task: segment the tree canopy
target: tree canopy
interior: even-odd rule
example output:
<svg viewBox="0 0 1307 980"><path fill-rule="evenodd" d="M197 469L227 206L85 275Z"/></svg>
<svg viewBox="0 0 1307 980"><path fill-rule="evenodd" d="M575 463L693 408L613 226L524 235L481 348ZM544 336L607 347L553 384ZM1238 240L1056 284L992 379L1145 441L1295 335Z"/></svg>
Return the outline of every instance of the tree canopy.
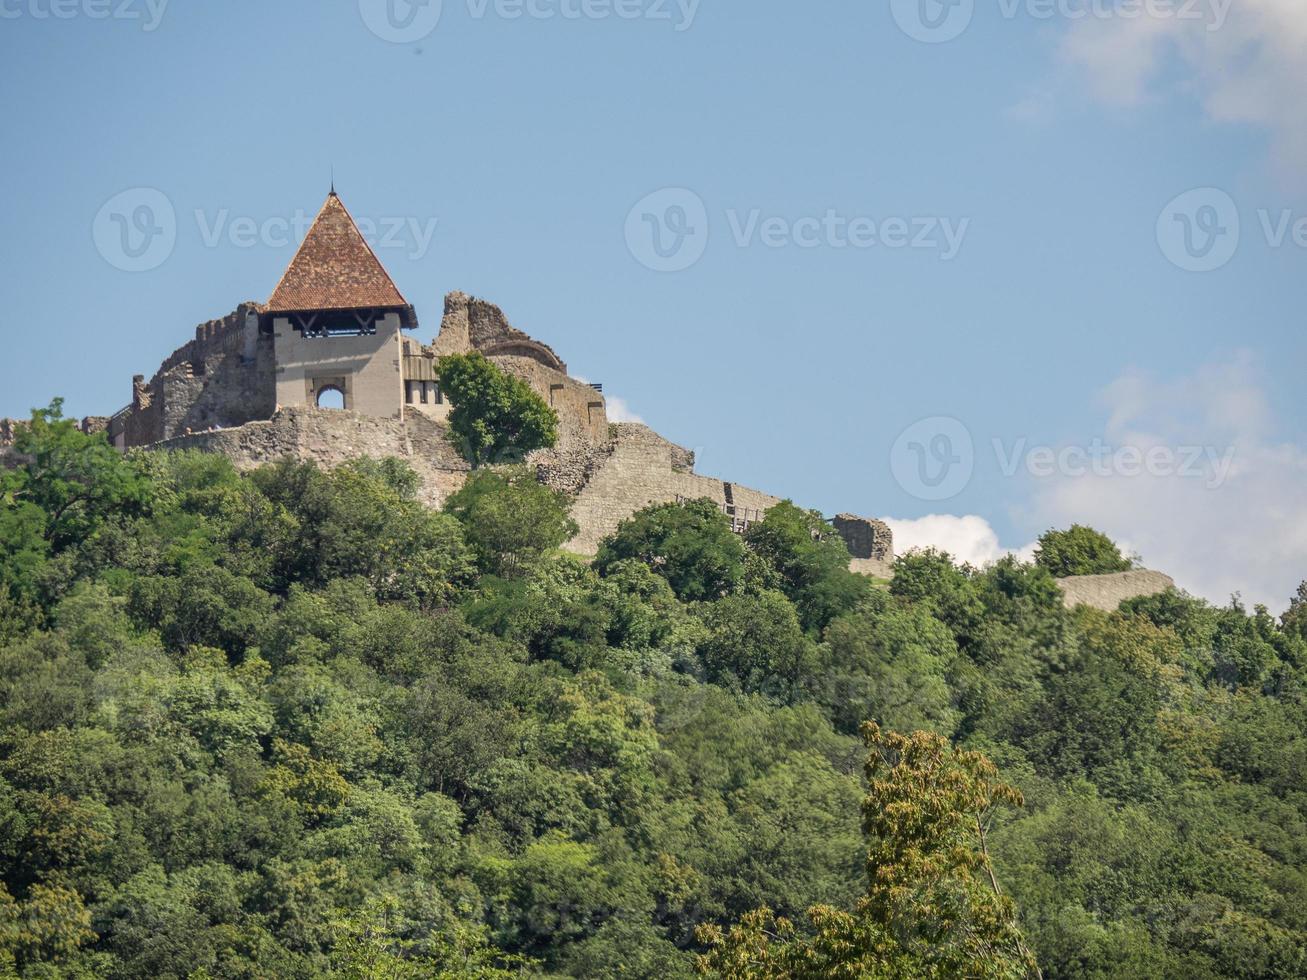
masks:
<svg viewBox="0 0 1307 980"><path fill-rule="evenodd" d="M398 460L360 460L329 470L287 459L241 475L223 458L187 452L120 454L59 417L58 404L37 414L0 484L0 975L36 978L648 977L943 977L1156 978L1301 978L1307 967L1307 641L1302 628L1303 595L1278 622L1265 609L1210 605L1175 591L1127 602L1116 612L1066 609L1049 569L1010 558L978 570L931 552L901 556L887 588L851 578L817 516L786 506L741 537L709 501L647 508L616 529L593 564L562 552L566 502L516 470L479 470L441 512L418 503L414 475Z"/></svg>
<svg viewBox="0 0 1307 980"><path fill-rule="evenodd" d="M463 455L475 468L488 463L517 463L533 450L553 447L557 441L558 421L556 413L525 381L500 369L478 352L440 357L437 367L442 392L452 404L449 423L453 437Z"/></svg>
<svg viewBox="0 0 1307 980"><path fill-rule="evenodd" d="M1039 538L1035 552L1035 562L1057 577L1105 574L1130 570L1134 562L1122 556L1116 544L1104 534L1086 526L1076 524L1065 530L1049 530Z"/></svg>

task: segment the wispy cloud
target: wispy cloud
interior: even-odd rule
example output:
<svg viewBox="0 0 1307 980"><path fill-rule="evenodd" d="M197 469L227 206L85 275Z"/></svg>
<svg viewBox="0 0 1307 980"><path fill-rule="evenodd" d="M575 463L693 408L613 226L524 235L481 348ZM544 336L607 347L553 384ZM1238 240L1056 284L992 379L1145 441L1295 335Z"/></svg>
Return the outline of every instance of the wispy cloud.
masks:
<svg viewBox="0 0 1307 980"><path fill-rule="evenodd" d="M618 422L631 422L644 424L646 420L631 410L624 398L606 393L605 397L609 421Z"/></svg>
<svg viewBox="0 0 1307 980"><path fill-rule="evenodd" d="M1196 99L1211 122L1254 125L1268 133L1273 165L1289 181L1300 181L1307 162L1307 101L1300 97L1307 88L1307 16L1301 0L1223 0L1202 17L1090 17L1069 21L1059 45L1060 58L1083 79L1091 93L1104 102L1127 108L1174 96Z"/></svg>
<svg viewBox="0 0 1307 980"><path fill-rule="evenodd" d="M1277 440L1271 433L1272 414L1254 359L1244 354L1167 382L1136 372L1126 373L1101 393L1109 442L1141 447L1207 444L1218 451L1212 458L1232 452L1230 470L1216 486L1206 481L1148 474L1059 476L1035 481L1028 514L1029 522L1049 527L1088 522L1116 538L1126 549L1139 552L1147 566L1172 575L1180 585L1215 602L1225 602L1235 593L1280 612L1307 571L1307 447Z"/></svg>

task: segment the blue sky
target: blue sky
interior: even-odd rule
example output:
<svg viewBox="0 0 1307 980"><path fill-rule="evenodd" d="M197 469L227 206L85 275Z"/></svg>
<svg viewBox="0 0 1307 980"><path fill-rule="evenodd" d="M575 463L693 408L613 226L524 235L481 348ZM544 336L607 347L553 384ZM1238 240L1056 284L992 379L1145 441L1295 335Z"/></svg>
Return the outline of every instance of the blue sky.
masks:
<svg viewBox="0 0 1307 980"><path fill-rule="evenodd" d="M331 172L355 217L378 223L378 253L420 315L424 341L438 329L443 293L457 288L490 300L666 436L698 450L701 469L820 508L899 518L901 542L943 544L978 562L1077 518L1101 525L1190 589L1221 601L1233 590L1280 608L1307 571L1303 372L1307 196L1305 28L1291 0L1204 1L1198 22L1164 6L1134 18L1104 0L977 0L800 4L755 0L445 0L433 27L430 8L385 1L0 0L0 185L6 221L0 240L0 415L20 415L60 394L72 414L110 414L129 400L131 375L150 372L202 322L269 294L295 248L284 227L321 206ZM175 213L175 242L155 268L125 272L104 224L106 204L142 188L157 190ZM967 455L903 432L936 418L956 419L972 442L974 463L931 500L910 477ZM1188 272L1175 236L1229 230L1238 220L1238 248L1190 258L1220 267ZM1030 450L1110 449L1108 471L1034 465ZM1173 469L1134 476L1115 455L1128 446L1172 450ZM931 44L909 36L921 11L965 25L955 38ZM649 268L655 226L666 248L690 239L673 272ZM1189 446L1215 450L1194 473L1176 473ZM393 43L408 16L421 39ZM685 213L694 235L674 235Z"/></svg>

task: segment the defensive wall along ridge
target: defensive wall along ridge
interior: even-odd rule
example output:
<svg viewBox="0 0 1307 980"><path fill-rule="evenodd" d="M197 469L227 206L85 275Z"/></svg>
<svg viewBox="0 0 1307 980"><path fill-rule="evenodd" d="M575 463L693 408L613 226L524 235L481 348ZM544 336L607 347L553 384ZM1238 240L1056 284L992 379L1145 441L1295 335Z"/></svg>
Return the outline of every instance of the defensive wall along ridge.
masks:
<svg viewBox="0 0 1307 980"><path fill-rule="evenodd" d="M331 466L363 455L404 459L418 473L422 501L437 507L463 484L470 469L448 438L449 405L440 388L438 360L442 355L477 351L505 371L525 380L554 410L559 420L558 445L527 457L539 480L569 495L579 531L567 549L586 556L625 519L648 505L704 498L715 503L739 533L761 518L780 498L762 491L695 472L694 454L639 423L609 423L602 386L575 379L554 349L511 325L498 306L457 291L447 295L438 333L430 345L415 340L419 318L361 235L352 217L333 189L267 303L243 302L228 316L199 325L193 337L167 357L148 381L143 374L132 379L130 403L112 416L84 419L85 431L103 431L118 448L193 449L223 454L244 470L287 456ZM892 532L883 521L842 513L830 522L848 545L854 570L887 579L894 556ZM1154 573L1127 573L1104 582L1075 581L1062 585L1068 599L1098 606L1167 587L1171 581ZM0 450L13 443L15 423L0 419Z"/></svg>

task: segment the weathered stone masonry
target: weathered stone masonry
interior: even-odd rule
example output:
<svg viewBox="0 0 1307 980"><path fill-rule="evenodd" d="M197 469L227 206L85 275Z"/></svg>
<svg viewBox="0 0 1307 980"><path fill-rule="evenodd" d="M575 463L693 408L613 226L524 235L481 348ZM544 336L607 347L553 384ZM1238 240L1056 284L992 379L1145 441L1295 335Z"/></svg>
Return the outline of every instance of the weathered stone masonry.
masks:
<svg viewBox="0 0 1307 980"><path fill-rule="evenodd" d="M245 302L228 316L197 326L194 338L167 357L148 382L142 374L133 379L131 403L108 420L92 420L118 447L190 448L222 453L244 469L287 456L333 465L362 455L399 457L410 463L421 478L423 499L436 506L461 485L469 469L448 440L447 418L450 408L439 389L438 357L477 350L503 370L524 380L558 413L558 445L530 457L539 479L574 497L573 514L581 530L567 547L588 555L620 522L647 505L687 499L709 498L742 530L779 501L776 496L694 472L694 454L639 424L610 424L600 388L569 376L566 364L550 346L513 327L498 306L459 292L448 294L438 335L430 346L406 336L418 328L418 318L368 246L342 202L332 192L267 303ZM835 527L876 573L893 556L889 529L880 523L842 514ZM344 412L320 408L329 393L344 403ZM0 426L0 446L12 441L12 426Z"/></svg>
<svg viewBox="0 0 1307 980"><path fill-rule="evenodd" d="M528 458L540 481L573 497L572 513L581 530L567 547L578 554L593 554L602 538L642 507L688 499L709 499L742 531L780 500L771 494L696 473L694 453L668 441L643 424L610 424L599 388L569 376L567 365L551 347L512 326L496 305L455 291L446 297L439 334L429 346L411 338L419 320L363 238L333 190L267 304L244 302L227 316L197 326L194 338L167 357L150 379L133 378L131 403L111 418L89 417L78 425L85 432L105 432L117 447L187 448L222 453L244 470L289 456L331 466L362 456L401 458L419 474L422 500L437 507L464 483L469 469L447 437L450 407L439 390L438 357L477 350L502 369L523 379L556 411L559 419L559 444ZM1085 604L1113 610L1123 599L1162 591L1174 584L1160 572L1137 572L1059 580L1068 605ZM894 556L892 531L881 521L840 513L831 524L849 546L854 571L888 579ZM20 464L12 449L19 423L0 418L0 467ZM343 399L343 412L318 407L328 392Z"/></svg>
<svg viewBox="0 0 1307 980"><path fill-rule="evenodd" d="M133 379L131 404L109 420L108 431L112 442L122 448L151 445L187 432L219 427L231 427L271 416L275 409L275 369L272 338L258 332L259 305L247 301L226 317L197 326L194 339L169 355L147 384L143 375Z"/></svg>

